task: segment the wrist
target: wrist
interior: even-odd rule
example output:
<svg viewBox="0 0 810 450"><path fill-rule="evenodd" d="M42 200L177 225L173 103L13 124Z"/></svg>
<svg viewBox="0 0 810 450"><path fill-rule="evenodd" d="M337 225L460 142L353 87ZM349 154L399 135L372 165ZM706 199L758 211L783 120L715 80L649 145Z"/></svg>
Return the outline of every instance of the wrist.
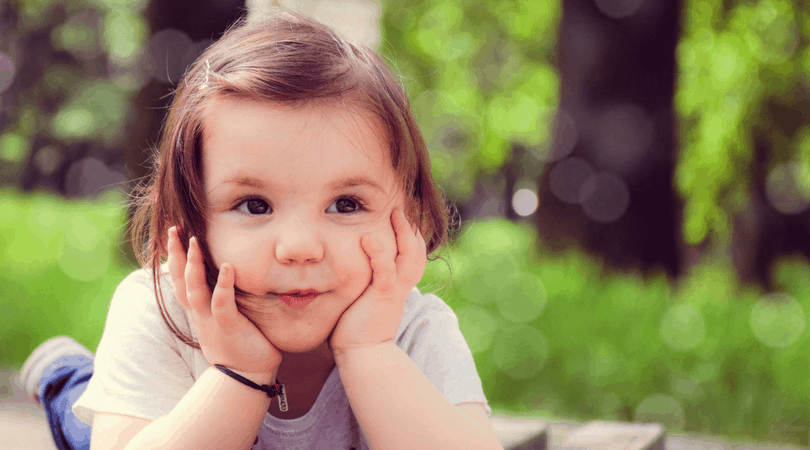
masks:
<svg viewBox="0 0 810 450"><path fill-rule="evenodd" d="M224 367L258 385L271 385L275 383L277 374L277 369L270 372L249 372L238 370L223 364ZM231 378L231 377L222 372L213 365L211 367L224 376Z"/></svg>
<svg viewBox="0 0 810 450"><path fill-rule="evenodd" d="M383 351L388 348L392 347L398 349L393 340L389 340L374 344L364 345L332 350L335 364L339 367L347 361L357 356L361 357L364 355L372 355L376 352Z"/></svg>
<svg viewBox="0 0 810 450"><path fill-rule="evenodd" d="M285 387L277 380L273 383L269 383L260 384L267 374L261 373L257 374L255 373L245 372L246 375L252 375L256 376L260 379L258 383L222 365L215 365L216 369L223 373L227 376L248 387L266 394L268 398L278 397L279 407L282 412L288 411L288 406Z"/></svg>

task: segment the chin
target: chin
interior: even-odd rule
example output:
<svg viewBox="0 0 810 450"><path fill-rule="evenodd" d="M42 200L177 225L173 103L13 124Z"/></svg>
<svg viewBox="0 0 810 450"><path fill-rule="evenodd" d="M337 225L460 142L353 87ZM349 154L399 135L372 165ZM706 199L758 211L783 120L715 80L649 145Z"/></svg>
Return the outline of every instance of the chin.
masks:
<svg viewBox="0 0 810 450"><path fill-rule="evenodd" d="M285 353L306 353L311 352L328 345L328 340L331 335L332 329L324 333L320 333L302 330L297 332L293 331L289 331L285 333L278 333L277 328L275 333L271 330L265 330L261 330L274 346L279 350Z"/></svg>
<svg viewBox="0 0 810 450"><path fill-rule="evenodd" d="M274 343L279 350L284 353L308 353L316 350L326 344L326 340L314 341L308 341L292 340L294 341L289 341Z"/></svg>

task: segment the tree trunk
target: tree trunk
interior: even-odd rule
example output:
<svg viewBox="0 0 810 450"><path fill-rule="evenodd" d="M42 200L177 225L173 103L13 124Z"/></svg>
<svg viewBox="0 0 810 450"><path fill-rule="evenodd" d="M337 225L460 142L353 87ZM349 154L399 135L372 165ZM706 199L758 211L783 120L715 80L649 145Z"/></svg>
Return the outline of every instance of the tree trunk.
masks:
<svg viewBox="0 0 810 450"><path fill-rule="evenodd" d="M149 49L154 61L153 76L139 92L133 101L132 109L133 119L128 130L128 137L124 151L128 173L128 178L137 180L147 175L151 168L148 162L151 150L157 146L161 125L172 99L171 93L178 83L177 72L178 66L184 71L205 48L212 43L244 12L245 4L244 0L188 0L164 1L152 0L147 8L145 15L150 27L152 38ZM154 39L156 34L169 29L177 30L189 38L186 46L170 46L173 37L176 42L178 37L183 38L182 34L167 35L167 42Z"/></svg>
<svg viewBox="0 0 810 450"><path fill-rule="evenodd" d="M552 157L559 160L547 165L539 181L540 204L536 218L542 247L555 251L576 245L604 259L607 266L622 270L665 270L671 277L679 274L680 211L682 206L672 186L675 155L673 96L675 87L675 51L680 32L681 2L635 2L641 6L634 11L625 6L634 2L616 2L567 0L563 2L563 13L556 57L561 79L560 115L559 128L555 130ZM567 156L564 148L574 148Z"/></svg>

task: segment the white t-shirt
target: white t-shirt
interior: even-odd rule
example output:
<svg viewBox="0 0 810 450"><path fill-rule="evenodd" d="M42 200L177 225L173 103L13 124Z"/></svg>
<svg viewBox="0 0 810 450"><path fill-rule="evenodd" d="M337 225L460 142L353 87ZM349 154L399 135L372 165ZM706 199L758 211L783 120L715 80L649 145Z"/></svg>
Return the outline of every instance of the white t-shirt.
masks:
<svg viewBox="0 0 810 450"><path fill-rule="evenodd" d="M118 287L112 299L103 335L94 360L94 373L85 391L73 406L75 415L85 423L92 424L95 412L100 411L154 420L167 415L190 389L197 379L210 365L199 350L185 344L172 333L161 317L153 290L151 272L141 269L129 275ZM456 315L440 298L432 294L423 294L415 287L406 301L403 318L398 330L396 343L411 359L451 404L475 402L484 404L487 414L491 414L470 350L459 329ZM310 411L300 418L289 420L279 419L267 413L258 433L258 442L252 449L368 449L335 367L329 376ZM164 265L161 283L167 312L180 330L196 339L186 314L172 294L171 283Z"/></svg>

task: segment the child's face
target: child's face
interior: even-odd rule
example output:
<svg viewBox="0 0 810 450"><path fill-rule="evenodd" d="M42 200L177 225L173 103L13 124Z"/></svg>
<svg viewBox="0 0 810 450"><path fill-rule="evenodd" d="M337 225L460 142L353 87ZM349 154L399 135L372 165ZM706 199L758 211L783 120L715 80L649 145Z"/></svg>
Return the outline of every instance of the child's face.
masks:
<svg viewBox="0 0 810 450"><path fill-rule="evenodd" d="M236 286L255 296L241 301L248 316L277 348L287 352L306 352L324 345L342 313L360 296L370 283L372 274L368 258L360 244L361 236L370 232L383 244L392 259L396 257L396 243L390 217L394 207L404 206L404 199L386 146L367 118L338 107L294 109L242 100L217 98L209 105L204 125L203 165L207 199L209 203L207 241L215 264L230 263L235 269ZM324 292L300 310L279 300L278 293L309 289ZM367 180L368 184L340 187L346 180Z"/></svg>

